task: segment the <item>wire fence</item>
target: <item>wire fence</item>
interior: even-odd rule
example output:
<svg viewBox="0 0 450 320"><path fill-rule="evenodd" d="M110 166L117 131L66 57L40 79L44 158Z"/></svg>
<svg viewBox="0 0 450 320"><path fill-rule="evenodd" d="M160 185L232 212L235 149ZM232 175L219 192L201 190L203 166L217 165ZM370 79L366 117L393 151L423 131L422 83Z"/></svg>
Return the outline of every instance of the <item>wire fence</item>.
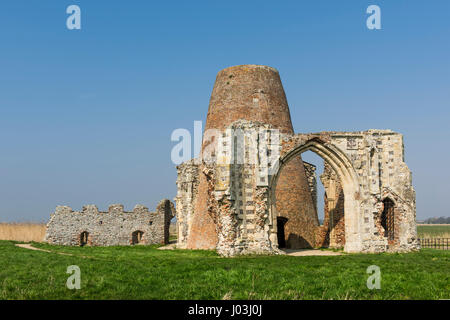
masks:
<svg viewBox="0 0 450 320"><path fill-rule="evenodd" d="M424 248L429 248L445 250L449 250L450 246L450 238L425 238L423 239L419 239L421 247Z"/></svg>

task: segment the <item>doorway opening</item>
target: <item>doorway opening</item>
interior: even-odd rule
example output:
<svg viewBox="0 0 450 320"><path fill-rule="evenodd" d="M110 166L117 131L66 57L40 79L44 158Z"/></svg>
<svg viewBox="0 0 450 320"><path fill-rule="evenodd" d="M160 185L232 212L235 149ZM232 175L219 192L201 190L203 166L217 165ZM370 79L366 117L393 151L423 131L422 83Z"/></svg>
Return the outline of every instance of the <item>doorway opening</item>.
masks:
<svg viewBox="0 0 450 320"><path fill-rule="evenodd" d="M285 225L288 220L287 218L283 217L277 217L277 228L278 246L280 248L286 248L285 231Z"/></svg>
<svg viewBox="0 0 450 320"><path fill-rule="evenodd" d="M132 244L135 245L141 243L143 235L143 232L138 230L138 231L133 232L132 235Z"/></svg>
<svg viewBox="0 0 450 320"><path fill-rule="evenodd" d="M296 178L296 174L288 162L300 160L303 165L299 174L303 176L306 183L301 188L293 190L294 194L302 194L302 205L303 211L297 211L295 207L287 202L278 202L282 197L275 197L275 205L277 212L277 229L278 247L289 249L320 248L343 248L345 244L344 195L344 187L340 178L334 168L319 154L312 150L307 150L300 153L302 157L292 157L280 170L280 175L284 173L290 177ZM289 195L290 199L297 200L288 193L293 191L277 186L276 193L280 191Z"/></svg>
<svg viewBox="0 0 450 320"><path fill-rule="evenodd" d="M85 231L80 234L80 246L84 246L88 244L89 237L89 233L86 231Z"/></svg>

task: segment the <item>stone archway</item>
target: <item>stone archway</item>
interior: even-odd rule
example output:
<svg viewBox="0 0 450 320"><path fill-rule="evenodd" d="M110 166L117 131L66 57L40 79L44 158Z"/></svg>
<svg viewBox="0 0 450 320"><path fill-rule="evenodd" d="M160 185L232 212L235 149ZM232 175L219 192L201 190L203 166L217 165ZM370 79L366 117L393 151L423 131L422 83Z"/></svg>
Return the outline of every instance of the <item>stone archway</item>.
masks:
<svg viewBox="0 0 450 320"><path fill-rule="evenodd" d="M269 225L269 237L272 247L278 247L277 226L277 215L275 203L275 192L277 183L280 173L288 162L295 157L308 150L315 153L324 159L333 169L339 177L341 181L344 194L345 230L345 245L344 250L347 252L357 252L361 251L360 226L360 194L358 177L351 162L343 151L334 145L319 137L306 137L303 135L297 135L283 142L278 163L275 167L274 171L269 183L269 218L271 225Z"/></svg>
<svg viewBox="0 0 450 320"><path fill-rule="evenodd" d="M301 232L296 233L301 225L296 219L295 213L288 216L277 213L275 191L279 182L280 173L289 161L306 151L312 151L324 160L328 169L333 172L333 179L339 182L339 190L339 219L343 218L338 229L333 229L333 237L339 235L339 241L332 245L344 246L345 252L364 252L409 251L418 249L417 234L415 228L415 192L412 186L411 174L403 159L403 143L401 135L387 130L372 130L361 132L323 132L311 134L282 134L267 124L244 121L237 121L219 136L218 146L228 146L218 150L223 162L199 165L191 162L182 164L177 183L180 187L187 183L187 188L182 188L176 198L182 200L177 208L182 226L187 234L200 239L205 238L205 234L193 228L192 220L193 206L198 195L198 180L203 177L207 180L208 197L203 202L208 208L208 215L214 219L212 225L217 236L216 250L223 256L232 256L240 254L263 254L279 252L278 237L277 218L281 216L289 219L286 226L287 241L292 235L302 237ZM389 244L381 231L382 226L378 227L384 199L389 194L396 195L390 198L397 203L396 208L393 245ZM249 130L243 150L233 147L233 132L240 129ZM233 155L240 151L244 153L242 163L231 162ZM334 204L336 196L329 203ZM324 234L322 228L319 239ZM310 191L315 187L310 184ZM186 214L180 211L187 209Z"/></svg>

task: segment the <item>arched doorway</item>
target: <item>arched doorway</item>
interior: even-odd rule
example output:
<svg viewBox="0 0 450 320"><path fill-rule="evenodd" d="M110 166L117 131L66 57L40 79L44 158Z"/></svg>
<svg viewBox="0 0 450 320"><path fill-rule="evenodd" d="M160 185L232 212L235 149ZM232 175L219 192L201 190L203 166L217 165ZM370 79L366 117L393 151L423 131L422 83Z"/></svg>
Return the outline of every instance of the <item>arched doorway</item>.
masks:
<svg viewBox="0 0 450 320"><path fill-rule="evenodd" d="M132 245L134 245L138 244L142 242L143 234L144 234L143 232L138 230L139 231L134 231L132 234Z"/></svg>
<svg viewBox="0 0 450 320"><path fill-rule="evenodd" d="M334 171L337 175L342 186L345 218L345 245L344 250L347 252L359 252L361 249L359 218L360 206L359 180L351 162L345 153L335 146L318 138L314 138L305 142L300 140L298 143L282 147L281 156L277 164L269 184L269 194L270 192L269 206L270 218L272 222L269 238L272 244L278 247L278 216L276 206L275 190L279 175L285 165L292 159L306 151L310 150L320 156Z"/></svg>
<svg viewBox="0 0 450 320"><path fill-rule="evenodd" d="M278 247L280 248L284 248L286 247L286 243L285 238L286 238L285 233L285 226L288 220L287 218L283 217L277 217L277 233Z"/></svg>
<svg viewBox="0 0 450 320"><path fill-rule="evenodd" d="M89 233L86 231L85 231L80 234L80 238L79 240L80 246L84 246L88 244L89 238Z"/></svg>

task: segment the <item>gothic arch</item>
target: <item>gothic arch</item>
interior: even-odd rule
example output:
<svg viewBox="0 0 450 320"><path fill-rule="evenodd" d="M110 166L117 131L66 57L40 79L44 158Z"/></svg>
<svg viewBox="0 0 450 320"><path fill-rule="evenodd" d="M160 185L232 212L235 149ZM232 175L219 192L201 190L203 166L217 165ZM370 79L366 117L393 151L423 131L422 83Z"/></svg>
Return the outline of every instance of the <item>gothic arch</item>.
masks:
<svg viewBox="0 0 450 320"><path fill-rule="evenodd" d="M344 250L347 252L357 252L361 251L360 216L360 186L358 177L352 164L345 153L334 145L318 137L306 140L302 138L300 134L294 137L294 143L284 144L281 149L281 156L277 164L275 164L274 172L269 183L269 235L269 239L274 247L278 247L277 234L277 214L275 204L275 191L279 175L283 168L293 157L297 156L306 151L312 151L321 157L332 167L339 177L341 181L344 194L345 228L345 245Z"/></svg>

